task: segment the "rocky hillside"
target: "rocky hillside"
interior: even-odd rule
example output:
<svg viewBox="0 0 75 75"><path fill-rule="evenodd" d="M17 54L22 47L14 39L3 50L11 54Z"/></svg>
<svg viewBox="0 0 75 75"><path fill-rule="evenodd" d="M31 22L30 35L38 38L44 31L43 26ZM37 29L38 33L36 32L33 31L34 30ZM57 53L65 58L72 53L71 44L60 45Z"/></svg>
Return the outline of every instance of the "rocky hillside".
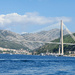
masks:
<svg viewBox="0 0 75 75"><path fill-rule="evenodd" d="M46 42L51 41L58 38L60 35L59 36L60 32L59 34L59 29L52 29L54 30L47 31L43 31L36 33L30 33L22 34L22 35L6 30L0 30L0 47L14 48L18 48L17 49L21 48L28 49L32 49L32 50L41 46L45 44L40 43L42 44L30 42L26 42L28 41L42 41ZM67 34L66 30L65 32L64 30L64 34Z"/></svg>
<svg viewBox="0 0 75 75"><path fill-rule="evenodd" d="M14 33L10 31L4 30L0 30L0 47L13 49L30 49L27 47L22 45L19 41L19 40L22 41L20 40L24 37L22 37L18 34Z"/></svg>
<svg viewBox="0 0 75 75"><path fill-rule="evenodd" d="M43 31L36 33L27 34L27 33L22 35L26 40L35 41L41 41L48 42L53 40L59 38L60 34L60 30L58 29L53 29L49 31ZM67 33L64 29L64 35L68 34Z"/></svg>

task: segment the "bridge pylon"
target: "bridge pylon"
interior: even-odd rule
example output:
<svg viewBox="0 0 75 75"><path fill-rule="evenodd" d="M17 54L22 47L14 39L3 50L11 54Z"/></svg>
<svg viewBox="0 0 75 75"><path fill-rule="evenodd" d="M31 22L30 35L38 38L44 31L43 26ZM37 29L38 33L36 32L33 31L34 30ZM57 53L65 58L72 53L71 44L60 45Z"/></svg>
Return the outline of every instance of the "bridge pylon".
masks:
<svg viewBox="0 0 75 75"><path fill-rule="evenodd" d="M64 54L63 45L63 21L61 19L61 39L60 37L61 41L61 45L62 55Z"/></svg>

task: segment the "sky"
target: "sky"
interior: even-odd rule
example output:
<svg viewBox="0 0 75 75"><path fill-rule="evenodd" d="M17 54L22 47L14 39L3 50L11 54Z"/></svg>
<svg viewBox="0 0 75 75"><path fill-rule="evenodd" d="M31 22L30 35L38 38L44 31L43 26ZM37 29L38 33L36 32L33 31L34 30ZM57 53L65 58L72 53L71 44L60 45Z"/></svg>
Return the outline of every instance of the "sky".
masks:
<svg viewBox="0 0 75 75"><path fill-rule="evenodd" d="M63 21L63 22L71 32L75 32L75 0L0 0L0 29L9 30L13 32L20 33L20 34L23 33L30 33L39 31L44 30L48 30L54 27L55 25L56 29L58 27L57 24L59 24L62 19Z"/></svg>

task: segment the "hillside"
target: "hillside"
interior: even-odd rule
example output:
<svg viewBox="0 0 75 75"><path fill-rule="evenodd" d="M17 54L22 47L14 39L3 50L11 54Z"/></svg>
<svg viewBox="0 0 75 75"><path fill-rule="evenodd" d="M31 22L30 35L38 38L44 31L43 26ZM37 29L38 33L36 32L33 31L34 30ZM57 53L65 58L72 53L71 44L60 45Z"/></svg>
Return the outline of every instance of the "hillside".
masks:
<svg viewBox="0 0 75 75"><path fill-rule="evenodd" d="M49 44L45 44L45 45L34 50L38 53L38 54L47 52L47 50L50 52L58 52L59 45ZM73 45L64 45L64 52L66 53L68 51L75 51L75 45L71 46ZM64 41L63 39L64 43L75 43L75 41L72 39L70 35L65 35L64 37ZM60 39L56 39L52 42L59 42ZM75 37L75 32L74 35Z"/></svg>
<svg viewBox="0 0 75 75"><path fill-rule="evenodd" d="M0 47L5 48L14 49L18 50L22 49L26 50L29 49L29 48L22 45L14 42L12 41L10 41L3 39L0 38Z"/></svg>
<svg viewBox="0 0 75 75"><path fill-rule="evenodd" d="M45 44L40 43L36 43L26 42L27 40L30 41L42 41L46 42L51 41L57 38L58 38L60 33L59 34L59 29L53 29L48 31L43 31L35 33L31 33L21 34L21 35L7 30L0 30L0 47L8 48L17 49L21 49L22 48L28 50L26 49L31 49L32 50L38 48L43 45ZM64 29L64 34L68 34L67 33Z"/></svg>
<svg viewBox="0 0 75 75"><path fill-rule="evenodd" d="M27 34L27 33L22 35L26 40L35 41L41 41L48 42L56 39L59 38L60 34L60 30L58 29L51 29L53 30L46 31L42 31L35 33L31 33ZM65 29L63 32L64 35L68 34Z"/></svg>
<svg viewBox="0 0 75 75"><path fill-rule="evenodd" d="M26 50L26 49L29 49L28 47L22 45L16 41L16 38L18 39L17 37L19 37L19 39L23 39L17 34L17 36L16 36L16 33L14 33L10 31L7 31L7 30L0 30L0 47L3 47L3 48L9 48L9 49L17 49L18 51L19 49L25 49ZM15 38L16 37L16 38Z"/></svg>

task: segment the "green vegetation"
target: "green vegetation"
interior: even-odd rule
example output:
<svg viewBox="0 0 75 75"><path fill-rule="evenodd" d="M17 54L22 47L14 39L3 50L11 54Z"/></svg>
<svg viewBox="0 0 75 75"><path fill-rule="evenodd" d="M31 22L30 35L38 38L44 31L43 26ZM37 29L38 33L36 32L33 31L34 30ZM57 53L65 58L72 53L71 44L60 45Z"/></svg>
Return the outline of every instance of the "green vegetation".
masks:
<svg viewBox="0 0 75 75"><path fill-rule="evenodd" d="M47 52L47 50L50 52L54 53L58 53L59 45L53 44L45 44L45 45L36 49L37 54L43 53ZM75 49L75 45L64 45L64 51L66 55L67 53L67 51L74 51ZM71 37L70 35L66 35L62 38L64 38L63 42L64 40L64 43L75 43L75 42ZM51 42L59 42L60 39L56 39ZM75 37L75 32L74 35Z"/></svg>

